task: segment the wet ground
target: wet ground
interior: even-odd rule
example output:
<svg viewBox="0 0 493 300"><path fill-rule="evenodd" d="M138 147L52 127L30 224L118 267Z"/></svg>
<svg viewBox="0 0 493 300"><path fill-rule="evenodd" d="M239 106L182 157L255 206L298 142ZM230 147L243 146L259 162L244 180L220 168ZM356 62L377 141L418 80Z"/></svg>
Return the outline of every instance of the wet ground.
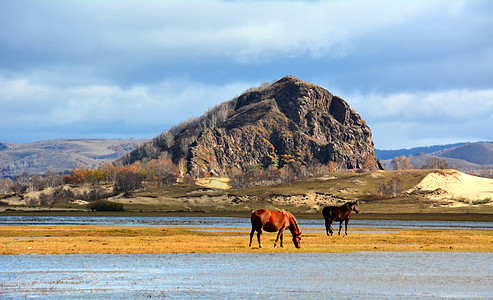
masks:
<svg viewBox="0 0 493 300"><path fill-rule="evenodd" d="M16 256L0 256L0 299L12 299L30 297L45 299L89 298L94 299L192 298L230 298L249 299L253 297L263 299L279 298L302 299L362 299L377 298L381 299L450 298L493 299L493 253L453 253L393 252L362 252L358 253L323 253L318 254L296 253L271 254L131 254L20 255Z"/></svg>

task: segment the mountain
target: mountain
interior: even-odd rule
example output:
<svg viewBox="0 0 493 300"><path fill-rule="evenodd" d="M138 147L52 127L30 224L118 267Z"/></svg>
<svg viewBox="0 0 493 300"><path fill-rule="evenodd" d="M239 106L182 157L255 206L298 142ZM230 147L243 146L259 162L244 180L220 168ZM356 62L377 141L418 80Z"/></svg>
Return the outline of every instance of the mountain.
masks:
<svg viewBox="0 0 493 300"><path fill-rule="evenodd" d="M406 149L387 150L375 149L375 154L379 160L384 160L392 159L401 155L407 156L416 155L420 153L424 153L429 154L456 147L468 144L464 142L460 143L441 145L435 145L431 146L417 147Z"/></svg>
<svg viewBox="0 0 493 300"><path fill-rule="evenodd" d="M471 163L482 165L493 164L493 143L479 142L481 143L475 143L467 144L462 146L446 149L436 153L435 154L440 157L445 158L452 158L464 160Z"/></svg>
<svg viewBox="0 0 493 300"><path fill-rule="evenodd" d="M394 151L400 151L398 156L404 155L408 157L412 166L419 167L425 164L427 160L433 157L445 160L449 166L455 165L461 171L477 170L493 168L493 142L478 142L476 143L465 143L426 147L422 147L437 150L435 151L414 153L415 151L422 148L404 149ZM391 168L391 161L394 157L388 159L382 160L382 164L388 168ZM408 150L408 153L413 153L412 155L407 155L401 150ZM377 149L375 153L379 153Z"/></svg>
<svg viewBox="0 0 493 300"><path fill-rule="evenodd" d="M146 139L116 139L112 140L102 139L58 139L28 143L0 143L0 177L13 177L27 171L28 174L40 174L48 170L59 173L71 170L76 167L94 168L103 163L112 161L120 157L126 152L134 149L140 144L149 140Z"/></svg>
<svg viewBox="0 0 493 300"><path fill-rule="evenodd" d="M291 76L287 76L270 85L250 90L239 96L214 107L201 117L191 121L181 123L128 153L114 163L119 164L129 164L139 161L147 161L162 156L171 158L174 163L185 162L188 171L197 174L210 174L221 177L234 168L268 167L272 165L280 168L287 164L297 168L303 166L330 165L343 169L354 169L377 165L370 129L357 112L350 108L347 102L323 88L303 81Z"/></svg>

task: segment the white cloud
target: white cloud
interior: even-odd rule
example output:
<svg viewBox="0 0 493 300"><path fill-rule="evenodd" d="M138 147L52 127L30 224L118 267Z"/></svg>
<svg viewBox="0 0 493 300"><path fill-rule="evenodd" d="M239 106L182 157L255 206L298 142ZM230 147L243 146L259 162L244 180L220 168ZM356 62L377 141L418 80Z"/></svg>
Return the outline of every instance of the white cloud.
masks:
<svg viewBox="0 0 493 300"><path fill-rule="evenodd" d="M44 86L24 80L10 80L0 79L0 86L7 86L5 90L0 90L0 105L3 109L0 113L0 127L21 132L34 132L42 130L57 130L64 133L75 132L85 127L90 131L98 130L96 134L102 134L116 131L120 125L122 135L132 134L124 131L142 132L151 127L156 134L193 116L202 115L207 109L227 100L240 93L251 85L247 83L234 83L221 86L208 85L189 81L185 79L164 81L151 85L136 85L126 88L110 85L96 85L62 88L55 86Z"/></svg>
<svg viewBox="0 0 493 300"><path fill-rule="evenodd" d="M434 92L396 93L398 94L384 95L373 94L365 95L359 94L347 97L349 104L358 111L371 127L376 147L388 149L406 147L463 141L493 140L493 89L485 90L453 90Z"/></svg>
<svg viewBox="0 0 493 300"><path fill-rule="evenodd" d="M78 130L88 135L97 132L127 133L131 130L155 134L191 116L198 116L211 107L262 81L289 75L333 89L349 91L350 97L343 96L372 126L375 139L388 146L398 140L390 128L399 128L402 143L419 136L439 139L445 136L446 126L460 138L467 135L466 127L471 137L492 138L482 131L492 124L491 81L493 74L493 6L487 1L143 1L0 1L0 125L1 139L15 138L23 132L28 140L38 139L37 130L47 130L55 138L62 132ZM83 126L89 119L93 125L84 132Z"/></svg>
<svg viewBox="0 0 493 300"><path fill-rule="evenodd" d="M73 59L88 59L95 53L109 59L128 56L137 52L142 58L149 55L171 61L203 58L226 58L243 63L263 61L284 56L309 55L315 57L338 57L347 55L358 38L437 11L441 6L435 3L419 2L408 2L404 4L385 1L372 2L364 1L318 1L314 2L292 1L285 2L209 1L168 1L164 2L145 2L141 6L131 2L92 2L66 3L54 2L49 5L45 2L37 9L22 12L23 18L9 20L16 29L6 27L1 33L1 39L6 41L14 49L29 44L34 46L33 50L54 51L50 54Z"/></svg>

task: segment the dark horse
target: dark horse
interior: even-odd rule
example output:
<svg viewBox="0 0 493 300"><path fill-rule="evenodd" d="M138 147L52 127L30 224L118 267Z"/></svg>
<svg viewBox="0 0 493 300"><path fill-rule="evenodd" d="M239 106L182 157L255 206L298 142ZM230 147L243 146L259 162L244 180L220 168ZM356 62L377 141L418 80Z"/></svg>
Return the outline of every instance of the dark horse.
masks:
<svg viewBox="0 0 493 300"><path fill-rule="evenodd" d="M345 233L347 236L347 226L352 210L359 214L359 208L357 202L349 202L339 207L333 206L324 207L322 211L325 221L326 232L328 236L330 231L330 237L333 233L332 226L333 221L340 221L339 236L342 228L342 222L345 221Z"/></svg>
<svg viewBox="0 0 493 300"><path fill-rule="evenodd" d="M290 213L284 210L276 211L272 211L264 209L260 209L258 210L252 211L251 217L252 229L250 235L250 248L252 245L252 239L255 231L257 231L257 235L260 249L262 248L261 237L263 230L270 232L274 232L278 231L278 234L274 244L275 248L280 237L280 246L283 247L283 234L286 228L289 228L293 237L293 242L296 248L300 248L301 234L298 224L294 216Z"/></svg>

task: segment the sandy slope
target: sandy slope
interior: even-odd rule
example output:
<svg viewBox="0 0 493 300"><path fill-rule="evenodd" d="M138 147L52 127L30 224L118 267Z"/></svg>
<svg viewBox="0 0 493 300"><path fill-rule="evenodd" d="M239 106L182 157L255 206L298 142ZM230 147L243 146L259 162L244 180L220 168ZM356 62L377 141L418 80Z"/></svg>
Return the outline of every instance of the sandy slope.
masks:
<svg viewBox="0 0 493 300"><path fill-rule="evenodd" d="M425 194L429 192L430 197L452 198L456 199L462 197L469 200L473 200L489 198L493 199L493 179L482 178L462 173L455 170L438 170L429 174L417 185L408 191L410 193L420 192ZM436 193L430 193L434 191Z"/></svg>

